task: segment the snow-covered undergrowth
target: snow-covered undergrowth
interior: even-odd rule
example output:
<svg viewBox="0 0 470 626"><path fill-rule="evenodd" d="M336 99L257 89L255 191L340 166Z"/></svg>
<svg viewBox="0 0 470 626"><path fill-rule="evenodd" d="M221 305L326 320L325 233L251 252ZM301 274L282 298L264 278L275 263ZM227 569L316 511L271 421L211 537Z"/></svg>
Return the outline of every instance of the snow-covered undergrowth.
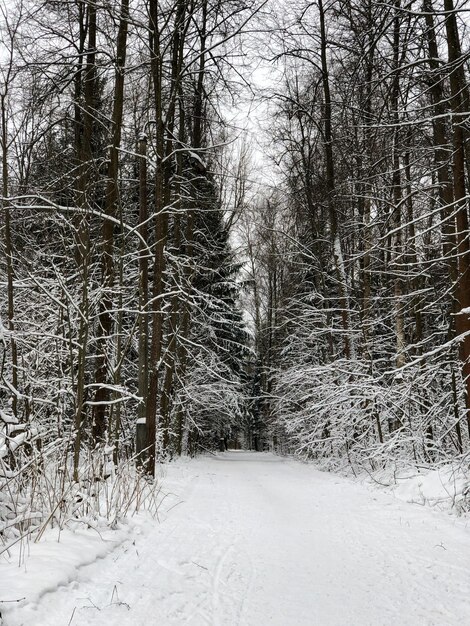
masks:
<svg viewBox="0 0 470 626"><path fill-rule="evenodd" d="M320 469L357 477L388 488L400 499L449 511L459 515L470 512L470 442L465 422L465 406L462 381L457 374L459 365L449 360L446 367L413 363L398 372L383 375L370 369L365 361L308 362L312 350L293 350L293 363L277 372L273 388L273 422L271 428L276 450L314 464Z"/></svg>
<svg viewBox="0 0 470 626"><path fill-rule="evenodd" d="M2 529L0 536L0 624L8 623L11 611L34 607L43 596L75 580L78 570L105 557L129 539L148 534L155 529L156 520L162 520L180 501L174 492L180 492L181 477L177 484L166 478L166 466L157 467L157 478L150 480L135 469L133 461L112 470L108 478L98 480L105 458L95 453L83 460L80 469L80 481L76 483L63 458L56 453L47 463L47 469L38 473L34 484L30 481L27 488L19 489L18 477L9 477L10 498L5 497L5 488L1 492ZM188 482L186 464L182 462L179 474Z"/></svg>
<svg viewBox="0 0 470 626"><path fill-rule="evenodd" d="M371 488L391 493L399 500L413 504L429 507L458 516L470 515L470 455L466 454L451 461L446 461L436 464L417 464L405 459L391 460L380 468L372 469L363 463L349 463L344 460L332 459L324 459L312 462L318 469L348 477Z"/></svg>
<svg viewBox="0 0 470 626"><path fill-rule="evenodd" d="M372 373L366 361L337 360L326 364L306 361L311 351L294 344L293 363L275 373L273 381L272 421L271 430L283 450L305 460L319 461L331 467L345 463L369 469L373 472L392 463L404 463L422 465L452 463L462 457L462 453L470 449L470 441L465 423L464 385L462 380L455 376L458 367L456 363L448 367L423 367L419 364L411 365L402 371L392 374ZM449 381L454 373L455 389Z"/></svg>
<svg viewBox="0 0 470 626"><path fill-rule="evenodd" d="M383 470L365 476L366 482L385 488L393 493L395 497L403 501L433 508L455 514L459 516L469 514L470 510L470 472L466 463L448 463L435 467L404 467L390 466ZM364 478L363 472L359 477Z"/></svg>
<svg viewBox="0 0 470 626"><path fill-rule="evenodd" d="M55 443L42 450L29 449L30 457L16 469L8 469L2 461L3 472L0 478L0 558L9 561L18 561L20 565L28 555L30 543L39 543L50 531L58 539L65 536L65 531L72 532L90 530L98 537L104 532L118 529L125 520L142 512L155 517L162 498L159 481L150 481L135 468L134 461L120 463L117 469L109 462L109 450L91 452L81 458L78 481L74 479L70 449L65 443Z"/></svg>

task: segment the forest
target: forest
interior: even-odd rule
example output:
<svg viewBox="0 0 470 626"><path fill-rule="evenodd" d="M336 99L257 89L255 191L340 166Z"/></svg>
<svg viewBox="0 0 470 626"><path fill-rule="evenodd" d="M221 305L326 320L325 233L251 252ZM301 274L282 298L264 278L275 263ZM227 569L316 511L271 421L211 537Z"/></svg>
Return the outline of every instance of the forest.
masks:
<svg viewBox="0 0 470 626"><path fill-rule="evenodd" d="M332 470L373 471L391 464L426 466L452 461L468 465L470 445L470 127L469 42L465 1L297 0L291 3L271 0L4 0L0 2L0 140L2 177L0 227L0 533L7 542L69 514L77 516L88 507L87 488L116 479L133 500L141 483L150 486L156 463L182 455L192 456L233 446L296 456ZM237 123L246 110L250 124Z"/></svg>

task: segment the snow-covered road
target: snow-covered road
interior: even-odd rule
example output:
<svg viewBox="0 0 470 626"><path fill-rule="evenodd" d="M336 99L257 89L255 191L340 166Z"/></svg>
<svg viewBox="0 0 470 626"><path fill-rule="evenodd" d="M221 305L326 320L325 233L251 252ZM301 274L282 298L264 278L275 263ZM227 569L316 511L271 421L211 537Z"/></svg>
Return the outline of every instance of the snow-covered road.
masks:
<svg viewBox="0 0 470 626"><path fill-rule="evenodd" d="M268 454L233 452L169 466L167 484L184 485L181 503L170 510L161 524L143 526L142 532L106 557L77 571L77 581L44 596L37 605L20 609L8 615L7 626L103 626L238 625L261 626L433 625L441 626L470 624L470 530L463 521L425 508L400 502L388 495L296 462Z"/></svg>

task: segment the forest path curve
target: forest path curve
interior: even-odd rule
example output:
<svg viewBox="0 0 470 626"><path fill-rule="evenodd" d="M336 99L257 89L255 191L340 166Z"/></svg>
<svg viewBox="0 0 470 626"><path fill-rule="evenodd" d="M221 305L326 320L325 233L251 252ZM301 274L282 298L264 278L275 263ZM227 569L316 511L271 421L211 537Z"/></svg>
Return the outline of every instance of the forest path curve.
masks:
<svg viewBox="0 0 470 626"><path fill-rule="evenodd" d="M231 452L168 466L168 485L186 483L182 502L169 511L163 522L137 535L103 560L78 570L77 581L44 596L38 604L11 613L6 626L158 626L270 626L445 626L470 624L470 531L465 522L419 506L402 503L385 493L373 491L351 481L270 453Z"/></svg>

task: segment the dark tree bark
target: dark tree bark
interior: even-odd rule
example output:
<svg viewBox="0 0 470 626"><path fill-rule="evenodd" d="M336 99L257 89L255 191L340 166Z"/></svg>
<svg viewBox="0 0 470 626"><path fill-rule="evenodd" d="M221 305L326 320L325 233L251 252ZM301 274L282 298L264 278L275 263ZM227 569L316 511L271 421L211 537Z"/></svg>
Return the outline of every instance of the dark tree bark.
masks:
<svg viewBox="0 0 470 626"><path fill-rule="evenodd" d="M347 279L344 262L344 258L339 226L339 220L336 205L337 200L336 195L335 166L333 147L332 120L332 106L330 90L329 73L327 58L327 41L323 0L318 0L320 23L320 46L322 82L324 95L324 141L326 172L327 199L330 222L330 232L334 263L340 294L340 304L344 338L344 354L346 358L355 358L355 350L351 327L350 308Z"/></svg>
<svg viewBox="0 0 470 626"><path fill-rule="evenodd" d="M112 137L109 152L109 160L106 187L105 210L106 217L113 219L104 219L102 227L102 247L101 266L103 296L100 303L100 310L98 318L98 328L97 355L95 377L96 391L94 401L93 432L95 443L102 443L106 437L107 418L106 414L110 396L110 385L113 381L109 356L113 349L112 341L114 322L112 314L113 300L114 260L114 233L115 225L113 220L118 217L119 191L118 171L119 165L119 151L121 139L124 97L124 71L126 59L129 12L129 0L121 0L119 24L117 40L114 96L112 116Z"/></svg>
<svg viewBox="0 0 470 626"><path fill-rule="evenodd" d="M466 393L466 416L469 434L470 434L470 249L468 211L466 195L465 146L469 139L468 129L464 124L465 117L468 113L469 105L468 91L464 69L464 59L462 53L453 0L444 0L444 8L447 13L446 22L446 31L448 54L448 59L450 70L451 107L453 114L452 122L453 144L453 166L454 210L456 214L456 249L458 274L455 289L455 295L458 306L458 313L456 317L456 332L460 339L459 350Z"/></svg>

